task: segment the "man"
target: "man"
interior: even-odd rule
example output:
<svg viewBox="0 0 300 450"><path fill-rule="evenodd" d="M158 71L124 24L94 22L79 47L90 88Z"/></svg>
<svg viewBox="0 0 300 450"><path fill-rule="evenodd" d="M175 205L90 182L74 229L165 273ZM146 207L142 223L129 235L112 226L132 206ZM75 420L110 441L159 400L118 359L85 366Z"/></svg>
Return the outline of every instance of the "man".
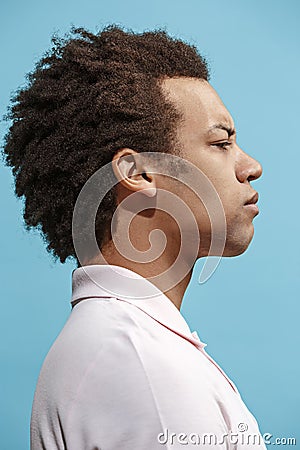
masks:
<svg viewBox="0 0 300 450"><path fill-rule="evenodd" d="M107 450L118 449L154 450L161 448L211 448L222 449L265 448L256 421L244 404L234 384L206 352L196 332L192 332L179 310L197 258L208 256L236 256L247 250L253 235L253 219L258 212L256 204L258 196L249 183L261 176L262 166L237 145L233 119L208 81L208 69L205 61L194 48L159 31L135 34L111 25L96 35L81 29L73 30L75 37L64 40L53 39L54 47L38 64L29 78L30 84L18 93L11 111L12 125L6 137L5 156L15 175L17 196L25 196L24 218L28 227L40 227L47 241L49 250L63 262L69 257L76 258L78 267L72 274L72 311L66 324L47 355L40 374L33 403L31 422L31 449ZM95 217L95 238L99 248L96 252L90 234L95 198L99 200L103 200ZM90 179L105 167L89 191ZM210 251L213 239L219 244L219 250ZM110 189L102 189L100 184L106 184Z"/></svg>

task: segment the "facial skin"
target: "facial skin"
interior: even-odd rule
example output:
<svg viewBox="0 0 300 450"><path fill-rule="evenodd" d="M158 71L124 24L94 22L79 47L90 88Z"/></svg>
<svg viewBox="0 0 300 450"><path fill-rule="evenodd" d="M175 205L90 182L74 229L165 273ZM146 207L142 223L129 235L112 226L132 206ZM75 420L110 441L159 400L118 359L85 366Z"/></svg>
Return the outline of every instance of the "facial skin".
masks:
<svg viewBox="0 0 300 450"><path fill-rule="evenodd" d="M262 165L237 146L235 133L229 136L227 129L234 131L233 120L218 95L207 81L182 77L163 80L162 87L165 94L183 114L183 121L178 125L177 133L181 148L180 157L192 163L209 178L217 192L223 205L227 225L225 246L222 256L235 256L244 252L250 244L254 232L253 219L257 213L244 205L256 192L249 183L262 175ZM165 189L180 197L191 210L197 223L201 239L197 257L206 256L210 247L211 235L210 221L205 207L194 192L177 181L150 172L136 152L131 149L125 148L118 151L113 160L113 169L120 182L117 189L118 203L134 192L138 193L139 201L153 204L153 208L137 214L132 221L129 232L132 246L144 253L149 247L149 235L152 230L161 229L167 237L166 247L161 256L148 264L146 259L144 263L131 261L119 253L111 240L101 251L107 263L124 266L147 278L152 277L168 269L175 260L180 249L181 238L179 229L172 217L164 211L155 209L155 194L158 189ZM193 245L191 239L191 245L186 250L186 263L191 269L186 277L171 289L165 293L179 310L183 296L191 277L193 266L197 259L190 261L189 252ZM122 230L122 207L118 212L118 220L114 235L116 242L122 242L124 249L124 227ZM95 258L90 264L104 263L102 258ZM188 225L182 221L181 226L189 232ZM168 277L176 276L169 271Z"/></svg>
<svg viewBox="0 0 300 450"><path fill-rule="evenodd" d="M201 169L213 184L219 195L225 212L227 225L227 239L223 256L237 256L246 250L253 236L254 229L252 220L254 216L253 212L243 206L255 193L249 182L261 177L262 169L261 164L243 151L236 142L236 132L232 118L215 90L206 81L178 78L166 80L163 85L170 98L184 113L185 119L178 129L178 135L183 145L183 152L181 156ZM203 244L199 257L207 255L210 241L209 228L210 230L209 220L206 211L202 206L199 210L199 202L196 197L185 193L185 199L191 206L195 212L202 238L208 236L207 242ZM226 129L231 130L235 133L230 136Z"/></svg>

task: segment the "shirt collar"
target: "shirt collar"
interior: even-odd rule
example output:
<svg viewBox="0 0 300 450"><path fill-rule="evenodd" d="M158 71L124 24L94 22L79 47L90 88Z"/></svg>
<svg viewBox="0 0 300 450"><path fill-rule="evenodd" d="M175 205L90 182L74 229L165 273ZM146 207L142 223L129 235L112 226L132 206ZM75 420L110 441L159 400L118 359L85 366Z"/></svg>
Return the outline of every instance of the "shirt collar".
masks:
<svg viewBox="0 0 300 450"><path fill-rule="evenodd" d="M98 297L112 297L129 303L139 308L158 322L167 328L189 341L198 348L201 349L207 344L201 342L196 331L192 332L183 316L177 308L168 297L153 284L145 278L133 271L124 267L113 265L87 265L73 270L72 275L72 296L71 303L73 308L79 302L84 299Z"/></svg>

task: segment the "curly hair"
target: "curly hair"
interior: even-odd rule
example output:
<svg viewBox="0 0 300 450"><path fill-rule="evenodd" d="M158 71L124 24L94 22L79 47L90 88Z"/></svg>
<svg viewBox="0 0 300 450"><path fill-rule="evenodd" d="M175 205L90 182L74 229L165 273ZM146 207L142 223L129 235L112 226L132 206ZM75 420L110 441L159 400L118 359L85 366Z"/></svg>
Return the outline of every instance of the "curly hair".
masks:
<svg viewBox="0 0 300 450"><path fill-rule="evenodd" d="M109 25L95 35L85 29L72 27L69 34L63 37L51 36L52 46L35 65L35 69L26 76L28 83L13 94L5 119L13 121L5 136L2 151L5 163L12 168L16 196L25 198L23 216L27 231L35 227L40 231L49 252L63 263L69 257L77 259L72 236L72 216L77 197L84 184L95 171L110 162L118 149L128 147L138 152L176 152L176 127L180 116L174 105L167 101L159 82L168 77L190 77L208 80L209 72L206 60L200 55L195 47L177 39L172 38L163 30L149 31L138 34L115 25ZM95 228L99 249L104 245L111 219L116 208L116 191L113 187L103 200L97 214Z"/></svg>

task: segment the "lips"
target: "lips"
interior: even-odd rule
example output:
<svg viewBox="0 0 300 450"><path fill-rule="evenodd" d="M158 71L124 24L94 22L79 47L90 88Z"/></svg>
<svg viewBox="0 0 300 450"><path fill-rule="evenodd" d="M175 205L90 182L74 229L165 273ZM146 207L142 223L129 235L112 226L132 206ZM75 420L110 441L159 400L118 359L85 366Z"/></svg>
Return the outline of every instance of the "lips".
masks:
<svg viewBox="0 0 300 450"><path fill-rule="evenodd" d="M259 196L257 192L245 203L245 205L249 205L253 204L253 205L257 203Z"/></svg>
<svg viewBox="0 0 300 450"><path fill-rule="evenodd" d="M256 191L255 193L244 205L245 209L246 209L255 214L255 215L259 214L259 210L256 204L258 200L258 194Z"/></svg>

